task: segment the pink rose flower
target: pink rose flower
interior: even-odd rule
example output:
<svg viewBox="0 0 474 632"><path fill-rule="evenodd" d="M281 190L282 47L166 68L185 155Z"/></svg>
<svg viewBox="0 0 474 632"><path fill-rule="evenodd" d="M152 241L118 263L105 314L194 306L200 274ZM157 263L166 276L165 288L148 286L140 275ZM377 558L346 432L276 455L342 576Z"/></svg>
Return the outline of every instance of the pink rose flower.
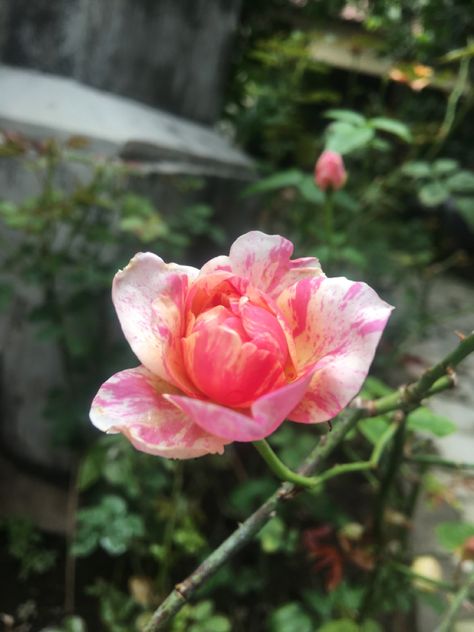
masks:
<svg viewBox="0 0 474 632"><path fill-rule="evenodd" d="M285 419L307 424L326 421L338 414L358 392L366 376L379 340L392 308L366 284L341 278L326 278L315 258L290 259L294 245L282 237L255 231L239 237L231 247L229 256L219 256L206 263L201 270L172 263L168 264L152 253L139 253L114 277L112 297L124 334L142 365L115 374L103 384L93 402L90 416L94 425L105 432L121 432L140 450L160 456L185 459L212 453L222 453L224 445L233 441L247 442L263 439L275 431Z"/></svg>
<svg viewBox="0 0 474 632"><path fill-rule="evenodd" d="M339 153L329 150L325 150L321 155L315 165L315 181L318 187L323 191L329 189L337 190L343 187L347 179L347 175L342 157Z"/></svg>

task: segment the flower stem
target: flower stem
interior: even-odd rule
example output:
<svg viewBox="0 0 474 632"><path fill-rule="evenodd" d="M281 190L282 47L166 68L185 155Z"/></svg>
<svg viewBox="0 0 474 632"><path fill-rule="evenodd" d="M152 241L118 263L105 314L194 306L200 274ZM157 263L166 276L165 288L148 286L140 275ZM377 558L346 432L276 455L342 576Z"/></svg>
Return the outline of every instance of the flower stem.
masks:
<svg viewBox="0 0 474 632"><path fill-rule="evenodd" d="M308 477L294 472L283 463L276 454L265 439L253 442L254 447L255 447L267 464L272 472L281 480L290 482L300 487L309 488L314 487L318 480L313 477Z"/></svg>
<svg viewBox="0 0 474 632"><path fill-rule="evenodd" d="M435 632L450 632L453 628L458 613L469 596L469 592L474 583L474 573L472 573L461 587L451 603L451 604L440 624L436 627Z"/></svg>
<svg viewBox="0 0 474 632"><path fill-rule="evenodd" d="M333 192L330 188L325 192L324 212L325 234L327 243L328 253L327 261L331 261L333 258L334 234L333 209Z"/></svg>

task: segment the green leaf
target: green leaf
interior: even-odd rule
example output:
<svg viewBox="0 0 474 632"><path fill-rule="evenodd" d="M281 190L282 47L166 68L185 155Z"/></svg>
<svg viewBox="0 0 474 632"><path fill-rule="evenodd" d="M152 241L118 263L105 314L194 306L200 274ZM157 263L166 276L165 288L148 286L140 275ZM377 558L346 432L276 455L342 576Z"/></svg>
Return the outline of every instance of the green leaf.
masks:
<svg viewBox="0 0 474 632"><path fill-rule="evenodd" d="M435 528L435 533L438 541L441 546L449 551L453 551L463 546L466 540L474 535L474 523L460 522L455 522L449 522L439 523Z"/></svg>
<svg viewBox="0 0 474 632"><path fill-rule="evenodd" d="M357 126L361 126L366 125L366 121L365 117L355 111L343 109L332 109L325 112L325 117L335 120L341 121Z"/></svg>
<svg viewBox="0 0 474 632"><path fill-rule="evenodd" d="M358 425L359 430L368 441L373 444L376 444L379 439L386 430L387 430L389 423L385 417L372 417L360 421Z"/></svg>
<svg viewBox="0 0 474 632"><path fill-rule="evenodd" d="M267 523L261 530L257 536L260 541L262 549L265 553L271 554L277 552L284 546L286 538L285 534L286 528L284 522L279 517L275 517Z"/></svg>
<svg viewBox="0 0 474 632"><path fill-rule="evenodd" d="M460 213L470 228L474 230L474 197L460 197L456 196L455 199L457 207ZM0 301L1 304L1 298Z"/></svg>
<svg viewBox="0 0 474 632"><path fill-rule="evenodd" d="M104 454L103 447L95 445L88 453L82 461L79 469L77 485L79 490L83 491L93 485L101 477L104 461Z"/></svg>
<svg viewBox="0 0 474 632"><path fill-rule="evenodd" d="M407 422L407 426L410 430L418 432L427 432L439 437L443 437L453 433L457 430L456 425L448 419L434 413L426 407L420 407L408 415Z"/></svg>
<svg viewBox="0 0 474 632"><path fill-rule="evenodd" d="M313 632L315 629L310 618L300 604L296 602L291 602L282 606L273 612L270 619L269 632Z"/></svg>
<svg viewBox="0 0 474 632"><path fill-rule="evenodd" d="M385 138L375 137L372 142L372 147L377 150L380 151L385 152L389 151L392 145Z"/></svg>
<svg viewBox="0 0 474 632"><path fill-rule="evenodd" d="M408 143L411 143L413 139L410 130L407 125L399 121L393 119L382 117L377 117L369 120L369 124L376 129L383 131L398 137Z"/></svg>
<svg viewBox="0 0 474 632"><path fill-rule="evenodd" d="M414 179L420 179L430 177L432 173L431 167L429 163L418 161L411 161L406 163L401 167L401 171L403 175L407 176Z"/></svg>
<svg viewBox="0 0 474 632"><path fill-rule="evenodd" d="M458 167L458 161L451 159L438 159L433 163L432 168L434 174L440 176L444 176L455 171Z"/></svg>
<svg viewBox="0 0 474 632"><path fill-rule="evenodd" d="M155 212L154 206L150 200L142 196L131 193L125 194L122 199L122 214L128 216L134 216L147 217L152 216Z"/></svg>
<svg viewBox="0 0 474 632"><path fill-rule="evenodd" d="M260 180L246 188L243 195L250 195L268 192L292 186L298 186L306 175L302 171L295 169L291 169L286 171L282 171Z"/></svg>
<svg viewBox="0 0 474 632"><path fill-rule="evenodd" d="M343 154L348 154L369 144L375 136L374 129L368 126L362 127L356 127L350 124L343 122L335 122L328 129L328 139L326 145L327 149Z"/></svg>
<svg viewBox="0 0 474 632"><path fill-rule="evenodd" d="M238 513L244 515L248 514L257 503L261 502L272 492L273 486L272 481L266 478L249 479L236 486L230 495L230 503L232 508L238 511Z"/></svg>
<svg viewBox="0 0 474 632"><path fill-rule="evenodd" d="M205 631L220 632L231 632L231 624L229 620L222 615L215 615L207 619L205 628L203 628L203 632Z"/></svg>
<svg viewBox="0 0 474 632"><path fill-rule="evenodd" d="M380 397L391 394L394 390L391 388L381 380L372 376L368 376L364 384L363 389L361 395L365 398L373 398Z"/></svg>
<svg viewBox="0 0 474 632"><path fill-rule="evenodd" d="M297 186L298 189L304 199L309 202L316 204L322 204L325 198L323 192L316 186L314 181L311 176L305 176Z"/></svg>
<svg viewBox="0 0 474 632"><path fill-rule="evenodd" d="M81 617L75 616L68 616L63 622L64 632L86 632L86 627L85 623Z"/></svg>
<svg viewBox="0 0 474 632"><path fill-rule="evenodd" d="M419 191L418 196L422 204L428 207L434 207L444 202L449 196L449 189L443 183L436 181L432 181L424 185Z"/></svg>
<svg viewBox="0 0 474 632"><path fill-rule="evenodd" d="M447 179L446 184L450 191L461 193L474 193L474 173L467 171L461 171Z"/></svg>
<svg viewBox="0 0 474 632"><path fill-rule="evenodd" d="M3 200L1 201L0 202L0 215L4 215L6 216L13 215L17 212L19 207L15 204L11 202Z"/></svg>
<svg viewBox="0 0 474 632"><path fill-rule="evenodd" d="M344 190L340 190L334 192L332 196L335 209L341 208L347 211L352 213L356 213L360 211L361 205L358 199Z"/></svg>

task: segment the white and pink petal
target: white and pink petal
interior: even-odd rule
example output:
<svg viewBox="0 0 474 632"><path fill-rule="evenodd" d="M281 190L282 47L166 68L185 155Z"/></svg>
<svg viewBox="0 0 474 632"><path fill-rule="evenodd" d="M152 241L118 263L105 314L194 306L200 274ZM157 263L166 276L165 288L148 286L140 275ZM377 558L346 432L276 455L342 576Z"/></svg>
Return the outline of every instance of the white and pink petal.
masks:
<svg viewBox="0 0 474 632"><path fill-rule="evenodd" d="M307 390L313 373L309 372L297 380L259 398L252 404L251 408L240 412L215 403L172 394L163 396L169 401L176 405L198 425L204 430L227 441L234 441L247 442L260 440L272 434L301 400Z"/></svg>
<svg viewBox="0 0 474 632"><path fill-rule="evenodd" d="M238 238L231 247L229 257L233 273L249 280L250 284L274 297L278 296L283 289L303 278L318 276L322 273L318 260L310 257L302 259L290 260L294 247L290 241L278 235L268 235L259 231L251 231Z"/></svg>
<svg viewBox="0 0 474 632"><path fill-rule="evenodd" d="M392 307L379 298L375 291L364 283L350 281L344 278L330 278L323 277L316 279L306 279L285 290L279 298L278 304L293 333L299 372L314 365L314 374L305 397L289 416L291 420L309 423L324 421L333 417L357 395L366 377L377 346L391 312Z"/></svg>
<svg viewBox="0 0 474 632"><path fill-rule="evenodd" d="M198 271L190 267L164 263L161 258L151 253L139 253L130 262L125 269L118 272L114 278L112 296L115 308L123 331L133 351L143 365L156 375L183 388L182 380L178 379L181 360L179 356L180 346L175 343L183 335L184 321L184 304L189 283L197 276Z"/></svg>
<svg viewBox="0 0 474 632"><path fill-rule="evenodd" d="M137 449L157 456L181 459L195 458L207 454L222 453L226 441L210 434L194 423L186 414L166 400L164 393L180 393L177 389L150 373L144 366L118 372L103 384L93 401L90 414L91 421L100 430L111 433L122 432Z"/></svg>

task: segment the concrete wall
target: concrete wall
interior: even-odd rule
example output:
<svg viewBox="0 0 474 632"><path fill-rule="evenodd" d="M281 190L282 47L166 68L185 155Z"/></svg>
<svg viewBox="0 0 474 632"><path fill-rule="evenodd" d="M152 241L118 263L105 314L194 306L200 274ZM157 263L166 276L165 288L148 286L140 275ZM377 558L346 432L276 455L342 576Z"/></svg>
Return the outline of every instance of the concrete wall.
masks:
<svg viewBox="0 0 474 632"><path fill-rule="evenodd" d="M162 108L184 117L204 123L214 123L219 113L233 35L238 23L241 0L1 0L0 5L0 62L71 77L85 84Z"/></svg>

